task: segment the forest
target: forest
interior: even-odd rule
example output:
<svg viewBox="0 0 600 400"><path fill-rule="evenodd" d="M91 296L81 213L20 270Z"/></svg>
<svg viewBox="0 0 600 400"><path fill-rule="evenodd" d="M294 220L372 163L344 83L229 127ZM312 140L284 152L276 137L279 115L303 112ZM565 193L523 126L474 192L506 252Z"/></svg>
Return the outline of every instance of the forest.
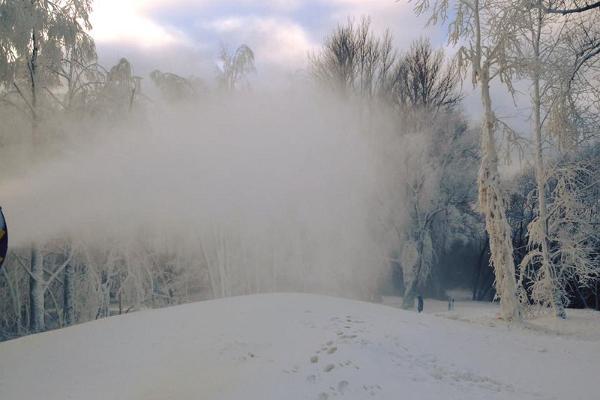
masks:
<svg viewBox="0 0 600 400"><path fill-rule="evenodd" d="M92 0L0 0L0 201L8 226L8 254L0 270L0 341L136 311L212 299L260 293L295 292L326 294L378 303L385 296L402 296L402 308L413 309L418 296L446 301L455 291L473 301L498 302L500 319L517 322L547 315L568 321L570 308L600 308L600 3L562 0L415 0L410 5L433 25L443 25L448 45L436 44L425 36L403 49L390 30L375 29L368 15L341 19L306 57L306 66L272 89L255 80L258 63L251 45L234 43L214 55L214 74L189 76L157 69L141 77L126 53L115 65L101 65L91 30ZM496 100L504 96L526 117L521 124L496 113ZM469 110L465 98L475 96L482 111Z"/></svg>

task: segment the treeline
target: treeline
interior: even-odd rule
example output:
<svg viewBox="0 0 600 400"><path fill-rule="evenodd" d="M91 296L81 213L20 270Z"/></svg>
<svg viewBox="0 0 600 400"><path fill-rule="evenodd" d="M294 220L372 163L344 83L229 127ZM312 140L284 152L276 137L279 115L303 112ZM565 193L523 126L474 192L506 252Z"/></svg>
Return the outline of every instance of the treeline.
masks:
<svg viewBox="0 0 600 400"><path fill-rule="evenodd" d="M405 307L412 307L416 291L444 298L443 282L452 279L447 269L464 276L461 286L470 280L474 300L501 298L503 318L514 319L552 309L557 316L564 317L567 305L598 307L599 243L597 224L598 164L596 139L598 131L599 77L597 73L600 33L593 24L598 12L565 21L540 6L473 2L457 2L458 14L451 24L451 43L465 43L452 63L446 62L442 53L433 51L426 41L417 41L405 55L395 51L389 32L377 37L371 32L368 19L343 25L327 38L322 53L312 58L313 73L317 80L344 96L354 95L368 102L371 107L392 107L399 115L399 134L408 142L406 133L413 131L427 138L426 154L420 154L429 166L406 165L403 186L411 195L402 198L409 211L399 226L395 281L403 295ZM530 87L532 132L518 132L493 112L490 82L499 79L506 87L505 95L512 95L523 101L512 82ZM474 138L460 112L460 94L456 87L469 69L472 73L472 84L481 89L484 118L480 140ZM469 266L453 260L452 251L471 254ZM446 18L445 10L449 3L439 3L432 18ZM503 159L511 165L508 170L520 165L522 172L501 172ZM458 224L464 241L461 247L452 236ZM428 3L421 3L416 10L424 12ZM445 129L436 131L441 120ZM554 29L561 22L564 30Z"/></svg>

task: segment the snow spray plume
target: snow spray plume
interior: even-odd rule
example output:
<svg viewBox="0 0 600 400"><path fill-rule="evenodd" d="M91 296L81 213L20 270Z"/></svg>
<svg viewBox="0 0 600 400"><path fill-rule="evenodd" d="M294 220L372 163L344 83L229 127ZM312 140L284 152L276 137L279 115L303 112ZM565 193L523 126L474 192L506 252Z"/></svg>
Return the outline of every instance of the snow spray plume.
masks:
<svg viewBox="0 0 600 400"><path fill-rule="evenodd" d="M310 291L368 298L375 292L389 265L390 243L397 245L397 236L385 224L391 207L382 206L381 190L386 186L370 133L354 106L341 104L318 96L297 93L293 95L272 95L246 94L208 100L196 104L152 109L143 128L130 128L101 133L101 143L92 145L83 141L64 150L62 156L0 183L4 208L13 225L13 245L27 247L31 242L43 243L60 238L70 238L75 249L88 246L104 247L125 254L123 263L145 266L149 259L139 254L169 254L167 264L192 273L216 297L266 291Z"/></svg>

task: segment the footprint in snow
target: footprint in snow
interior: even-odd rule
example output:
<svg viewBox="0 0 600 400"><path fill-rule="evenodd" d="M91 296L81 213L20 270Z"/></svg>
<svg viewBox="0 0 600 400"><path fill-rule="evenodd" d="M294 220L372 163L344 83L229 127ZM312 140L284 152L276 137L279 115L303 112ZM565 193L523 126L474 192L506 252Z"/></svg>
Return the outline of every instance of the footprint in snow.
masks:
<svg viewBox="0 0 600 400"><path fill-rule="evenodd" d="M337 391L342 394L344 394L347 389L348 389L349 383L348 381L344 380L342 381L340 381L337 386Z"/></svg>
<svg viewBox="0 0 600 400"><path fill-rule="evenodd" d="M368 392L370 396L375 396L377 392L381 390L381 386L379 385L363 385L363 389Z"/></svg>

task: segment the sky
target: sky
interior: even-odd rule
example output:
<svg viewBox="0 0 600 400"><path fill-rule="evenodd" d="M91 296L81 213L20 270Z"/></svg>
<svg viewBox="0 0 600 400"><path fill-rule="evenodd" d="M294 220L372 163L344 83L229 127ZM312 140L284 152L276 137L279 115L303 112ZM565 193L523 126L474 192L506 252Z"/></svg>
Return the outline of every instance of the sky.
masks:
<svg viewBox="0 0 600 400"><path fill-rule="evenodd" d="M213 68L221 45L231 49L245 43L255 51L257 71L292 73L305 67L308 54L318 48L324 37L339 24L350 18L371 17L374 31L382 31L388 28L393 32L398 48L407 48L411 41L421 36L429 37L436 45L444 45L443 33L439 27L426 27L426 17L416 17L408 0L156 0L96 0L92 17L93 35L97 43L101 60L110 65L124 56L132 60L140 73L146 73L154 68L186 75L206 75Z"/></svg>
<svg viewBox="0 0 600 400"><path fill-rule="evenodd" d="M275 86L306 68L309 54L318 50L324 39L338 24L343 24L350 18L358 20L363 16L369 16L374 31L381 33L387 28L392 32L396 47L401 50L407 49L412 41L420 37L429 38L435 47L444 47L449 55L456 51L447 45L447 27L427 25L427 15L417 16L410 0L96 0L92 16L93 32L101 64L115 65L122 56L132 61L136 75L145 76L155 69L188 77L197 76L209 81L215 77L218 54L223 45L231 51L243 43L253 48L256 60L255 82ZM496 111L521 131L527 128L529 122L523 112L515 110L514 102L498 82L492 85ZM464 107L466 114L477 121L481 113L481 104L473 87L467 82L463 88L465 94Z"/></svg>

